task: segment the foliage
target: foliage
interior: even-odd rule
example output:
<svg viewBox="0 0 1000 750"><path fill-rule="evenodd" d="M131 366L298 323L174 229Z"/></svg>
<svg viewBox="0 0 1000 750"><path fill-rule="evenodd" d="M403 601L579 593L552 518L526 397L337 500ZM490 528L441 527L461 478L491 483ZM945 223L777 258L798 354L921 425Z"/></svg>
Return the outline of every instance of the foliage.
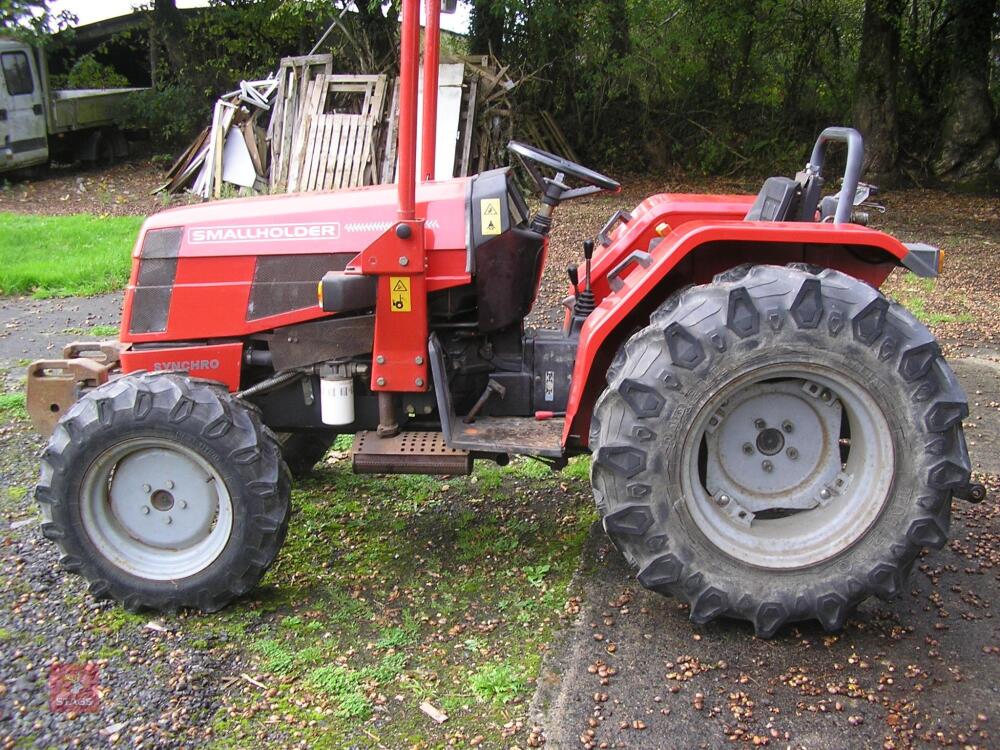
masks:
<svg viewBox="0 0 1000 750"><path fill-rule="evenodd" d="M199 96L190 86L180 83L168 83L158 87L134 92L126 98L122 115L122 123L126 128L148 132L152 140L160 147L179 144L206 124L211 115L211 105L207 98Z"/></svg>
<svg viewBox="0 0 1000 750"><path fill-rule="evenodd" d="M87 89L129 87L129 80L119 73L111 66L99 61L93 53L87 53L77 59L68 73L64 76L50 75L50 81L51 87L57 89Z"/></svg>
<svg viewBox="0 0 1000 750"><path fill-rule="evenodd" d="M35 44L44 45L52 33L67 27L76 21L76 16L67 10L53 14L49 7L49 0L0 0L0 31L7 35Z"/></svg>
<svg viewBox="0 0 1000 750"><path fill-rule="evenodd" d="M139 217L101 217L89 215L51 216L0 214L0 295L31 294L40 297L98 294L121 289L127 281L131 266L131 250L143 219Z"/></svg>
<svg viewBox="0 0 1000 750"><path fill-rule="evenodd" d="M472 46L483 52L489 46L531 82L519 89L518 104L523 113L550 110L584 160L610 167L655 170L678 164L707 173L784 172L800 167L816 134L828 124L851 124L856 81L872 74L859 59L864 0L582 0L572 3L550 0L473 0ZM952 59L944 40L954 16L947 0L911 0L902 18L903 51L898 62L902 154L911 158L925 158L933 149L944 103L940 93ZM1000 56L993 55L993 97L1000 102Z"/></svg>

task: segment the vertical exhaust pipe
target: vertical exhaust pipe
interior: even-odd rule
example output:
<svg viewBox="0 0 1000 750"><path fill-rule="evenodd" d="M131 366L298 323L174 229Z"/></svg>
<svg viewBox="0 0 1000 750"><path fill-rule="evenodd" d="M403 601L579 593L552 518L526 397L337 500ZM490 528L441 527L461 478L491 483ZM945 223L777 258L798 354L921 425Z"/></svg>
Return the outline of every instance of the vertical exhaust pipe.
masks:
<svg viewBox="0 0 1000 750"><path fill-rule="evenodd" d="M399 140L399 166L397 178L398 200L398 218L402 221L412 221L415 217L415 206L416 162L418 70L419 62L419 10L420 0L403 0L403 15L401 36Z"/></svg>
<svg viewBox="0 0 1000 750"><path fill-rule="evenodd" d="M424 37L422 130L421 165L421 181L431 181L435 179L436 145L436 134L438 95L440 48L440 30L441 0L425 0L426 22Z"/></svg>

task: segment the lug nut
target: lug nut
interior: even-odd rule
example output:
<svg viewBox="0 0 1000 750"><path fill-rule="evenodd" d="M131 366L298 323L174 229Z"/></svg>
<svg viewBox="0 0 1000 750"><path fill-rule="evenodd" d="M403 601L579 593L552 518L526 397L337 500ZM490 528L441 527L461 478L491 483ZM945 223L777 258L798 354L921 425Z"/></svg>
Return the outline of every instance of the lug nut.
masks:
<svg viewBox="0 0 1000 750"><path fill-rule="evenodd" d="M772 461L766 460L761 463L762 469L767 473L773 472L773 466Z"/></svg>
<svg viewBox="0 0 1000 750"><path fill-rule="evenodd" d="M761 430L766 428L766 423L764 419L757 418L754 423L755 428Z"/></svg>
<svg viewBox="0 0 1000 750"><path fill-rule="evenodd" d="M188 505L187 501L182 500L178 502L181 509L185 509L189 506Z"/></svg>
<svg viewBox="0 0 1000 750"><path fill-rule="evenodd" d="M792 433L794 429L794 426L789 420L785 420L782 424L782 428L784 432L788 433Z"/></svg>
<svg viewBox="0 0 1000 750"><path fill-rule="evenodd" d="M148 515L150 512L150 508L147 506L142 506L141 511L144 515Z"/></svg>
<svg viewBox="0 0 1000 750"><path fill-rule="evenodd" d="M724 507L729 504L731 499L728 495L724 494L720 494L716 499L716 504L720 507Z"/></svg>
<svg viewBox="0 0 1000 750"><path fill-rule="evenodd" d="M146 494L150 494L152 487L148 484L143 484L143 489Z"/></svg>
<svg viewBox="0 0 1000 750"><path fill-rule="evenodd" d="M742 449L744 454L748 455L752 455L754 452L754 448L752 444L748 442L744 444Z"/></svg>
<svg viewBox="0 0 1000 750"><path fill-rule="evenodd" d="M168 480L165 485L166 489L170 490L174 489L175 485L173 481L172 480Z"/></svg>
<svg viewBox="0 0 1000 750"><path fill-rule="evenodd" d="M798 458L799 454L796 448L792 447L789 447L786 452L789 459L794 460Z"/></svg>
<svg viewBox="0 0 1000 750"><path fill-rule="evenodd" d="M171 516L167 515L168 516L165 516L164 522L167 526L172 524L172 520Z"/></svg>
<svg viewBox="0 0 1000 750"><path fill-rule="evenodd" d="M820 395L820 399L823 401L829 401L831 398L832 393L828 390L824 390Z"/></svg>
<svg viewBox="0 0 1000 750"><path fill-rule="evenodd" d="M820 492L820 498L824 500L830 499L831 493L829 489L823 488Z"/></svg>

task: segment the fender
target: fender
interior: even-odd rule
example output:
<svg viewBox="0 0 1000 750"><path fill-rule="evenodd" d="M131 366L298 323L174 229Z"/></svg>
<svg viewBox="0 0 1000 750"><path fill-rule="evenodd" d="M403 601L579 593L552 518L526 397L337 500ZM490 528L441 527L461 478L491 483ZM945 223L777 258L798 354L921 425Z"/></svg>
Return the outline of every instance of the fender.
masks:
<svg viewBox="0 0 1000 750"><path fill-rule="evenodd" d="M637 325L645 325L652 310L671 292L689 283L707 283L714 274L748 261L776 264L803 262L839 269L878 288L897 265L906 265L921 275L935 275L924 261L923 265L914 258L920 247L909 247L888 234L857 225L784 222L690 221L668 232L661 242L651 246L645 264L633 263L619 275L620 289L612 290L604 277L593 287L605 293L582 327L567 408L563 445L587 446L592 407L605 385L605 374L618 347ZM623 257L622 243L614 242L607 255ZM601 271L606 271L609 263L601 263Z"/></svg>

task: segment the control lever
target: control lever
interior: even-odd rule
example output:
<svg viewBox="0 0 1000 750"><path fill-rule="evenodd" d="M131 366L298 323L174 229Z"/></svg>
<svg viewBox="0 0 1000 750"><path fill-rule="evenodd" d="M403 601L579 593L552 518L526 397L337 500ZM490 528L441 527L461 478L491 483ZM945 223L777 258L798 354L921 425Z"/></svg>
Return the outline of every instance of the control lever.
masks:
<svg viewBox="0 0 1000 750"><path fill-rule="evenodd" d="M576 295L576 299L574 307L574 318L585 318L596 309L596 301L591 288L591 270L592 260L595 244L592 240L585 240L583 244L585 261L585 269L584 290Z"/></svg>
<svg viewBox="0 0 1000 750"><path fill-rule="evenodd" d="M497 394L501 400L505 397L506 389L503 385L492 379L490 379L485 390L476 403L469 412L463 419L464 424L470 424L474 423L477 416L482 409L493 394Z"/></svg>

